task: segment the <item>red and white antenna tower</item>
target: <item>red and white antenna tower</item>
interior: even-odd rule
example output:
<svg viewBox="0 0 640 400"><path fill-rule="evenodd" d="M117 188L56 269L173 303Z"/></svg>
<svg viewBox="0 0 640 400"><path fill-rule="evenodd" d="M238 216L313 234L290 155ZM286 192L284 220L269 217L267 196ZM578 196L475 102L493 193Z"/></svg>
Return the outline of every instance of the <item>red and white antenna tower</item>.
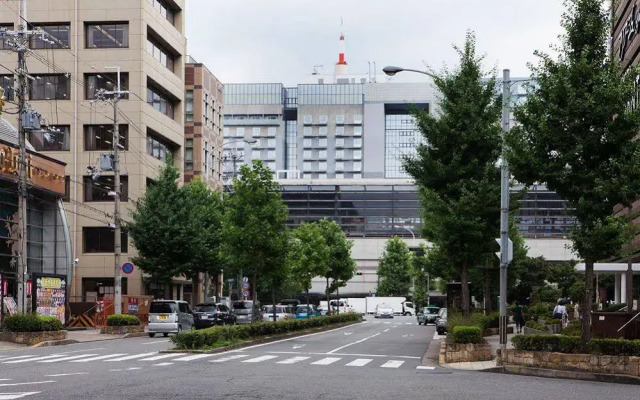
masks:
<svg viewBox="0 0 640 400"><path fill-rule="evenodd" d="M345 37L344 33L341 33L339 41L339 56L338 61L335 65L335 75L338 76L343 75L347 75L348 69L348 65L346 61L346 56ZM341 19L341 28L343 23L342 18Z"/></svg>

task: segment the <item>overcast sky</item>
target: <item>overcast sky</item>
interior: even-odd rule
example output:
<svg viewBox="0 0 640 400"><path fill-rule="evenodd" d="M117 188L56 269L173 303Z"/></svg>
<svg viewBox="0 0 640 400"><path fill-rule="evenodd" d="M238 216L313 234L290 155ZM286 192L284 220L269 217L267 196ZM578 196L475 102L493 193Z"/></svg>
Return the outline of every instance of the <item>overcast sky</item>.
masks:
<svg viewBox="0 0 640 400"><path fill-rule="evenodd" d="M323 65L324 73L331 73L338 56L338 39L342 30L346 34L347 58L350 74L368 75L368 62L376 62L379 82L383 76L381 69L388 64L407 68L424 69L423 61L437 70L444 65L455 65L457 56L451 45L463 44L466 30L476 31L478 52L486 55L486 68L510 68L512 76L529 76L528 62L535 61L534 50L548 51L550 44L557 44L561 32L560 21L563 8L560 0L269 0L187 0L187 25L188 53L206 66L224 83L265 82L280 82L288 85L309 82L315 65ZM421 76L406 73L396 76L395 81L421 81Z"/></svg>

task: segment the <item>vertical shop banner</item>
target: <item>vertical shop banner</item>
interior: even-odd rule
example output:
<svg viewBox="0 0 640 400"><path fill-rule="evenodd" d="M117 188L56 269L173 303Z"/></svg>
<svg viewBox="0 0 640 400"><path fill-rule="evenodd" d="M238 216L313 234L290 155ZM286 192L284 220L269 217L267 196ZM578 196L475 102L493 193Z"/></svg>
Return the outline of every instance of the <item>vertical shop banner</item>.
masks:
<svg viewBox="0 0 640 400"><path fill-rule="evenodd" d="M38 315L55 317L65 324L66 286L66 279L63 277L39 276L35 281L35 299L36 311Z"/></svg>
<svg viewBox="0 0 640 400"><path fill-rule="evenodd" d="M128 300L128 304L127 313L130 314L138 314L139 312L139 308L138 299L136 298L131 298L131 296Z"/></svg>

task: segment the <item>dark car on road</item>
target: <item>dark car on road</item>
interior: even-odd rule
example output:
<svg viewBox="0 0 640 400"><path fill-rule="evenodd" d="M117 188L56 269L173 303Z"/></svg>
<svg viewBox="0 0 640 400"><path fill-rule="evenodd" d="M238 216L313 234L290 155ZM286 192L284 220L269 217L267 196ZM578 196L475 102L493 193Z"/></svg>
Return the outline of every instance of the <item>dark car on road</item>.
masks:
<svg viewBox="0 0 640 400"><path fill-rule="evenodd" d="M435 324L439 313L440 308L433 306L427 306L422 309L418 314L417 318L419 325L424 324L425 326L429 323Z"/></svg>
<svg viewBox="0 0 640 400"><path fill-rule="evenodd" d="M236 317L234 313L230 311L226 305L217 303L202 303L195 306L193 311L194 321L194 325L196 329L206 328L217 325L232 325L236 323Z"/></svg>
<svg viewBox="0 0 640 400"><path fill-rule="evenodd" d="M437 317L436 324L436 330L439 335L444 335L447 331L447 310L446 308L442 308L439 312Z"/></svg>

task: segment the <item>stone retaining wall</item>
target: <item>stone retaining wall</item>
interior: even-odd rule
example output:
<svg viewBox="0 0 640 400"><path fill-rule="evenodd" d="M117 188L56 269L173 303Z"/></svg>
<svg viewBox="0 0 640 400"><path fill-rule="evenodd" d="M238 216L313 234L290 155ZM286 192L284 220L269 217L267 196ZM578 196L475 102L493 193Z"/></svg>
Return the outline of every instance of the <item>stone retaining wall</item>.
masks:
<svg viewBox="0 0 640 400"><path fill-rule="evenodd" d="M640 357L622 356L602 356L586 354L571 354L514 350L506 350L504 356L499 349L497 365L514 366L521 366L560 370L577 371L606 374L619 374L640 377Z"/></svg>
<svg viewBox="0 0 640 400"><path fill-rule="evenodd" d="M442 341L439 364L462 362L488 361L492 359L492 350L490 345L486 342L479 344L470 344L448 343L448 338Z"/></svg>
<svg viewBox="0 0 640 400"><path fill-rule="evenodd" d="M105 326L101 328L101 334L121 335L131 333L144 333L144 325L138 325L134 326Z"/></svg>
<svg viewBox="0 0 640 400"><path fill-rule="evenodd" d="M6 341L16 343L29 345L31 346L43 342L61 340L67 339L68 332L64 330L59 331L31 332L0 332L0 341Z"/></svg>

